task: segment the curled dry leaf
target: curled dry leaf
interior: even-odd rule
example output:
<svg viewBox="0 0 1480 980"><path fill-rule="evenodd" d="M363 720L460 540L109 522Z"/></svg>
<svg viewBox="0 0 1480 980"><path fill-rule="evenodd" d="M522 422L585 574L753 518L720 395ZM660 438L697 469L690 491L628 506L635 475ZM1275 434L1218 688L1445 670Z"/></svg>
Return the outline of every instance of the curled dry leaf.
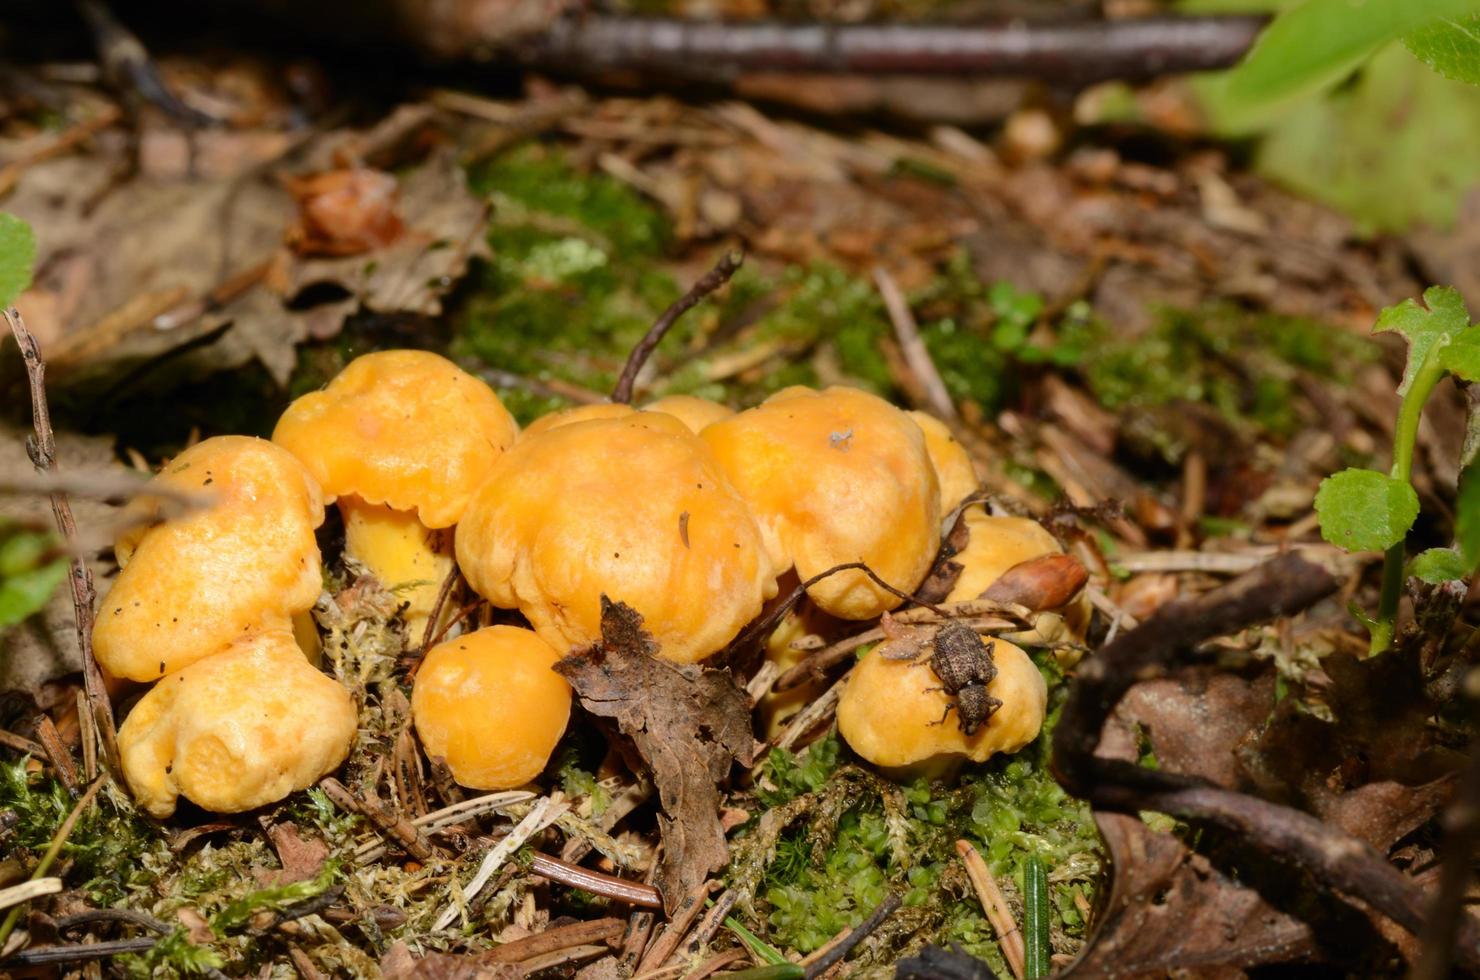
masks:
<svg viewBox="0 0 1480 980"><path fill-rule="evenodd" d="M1088 572L1080 561L1069 554L1050 554L1024 561L1012 566L985 591L980 597L998 602L1022 605L1033 611L1055 609L1066 605L1083 587L1088 579Z"/></svg>
<svg viewBox="0 0 1480 980"><path fill-rule="evenodd" d="M392 175L371 168L355 167L287 179L286 184L299 209L298 224L289 232L289 242L299 254L335 256L359 255L391 244L402 233L403 225L397 211L399 185Z"/></svg>
<svg viewBox="0 0 1480 980"><path fill-rule="evenodd" d="M667 662L653 656L658 646L642 628L642 617L628 606L602 596L602 643L559 661L554 668L569 681L587 712L614 720L622 733L631 738L657 784L663 813L658 819L663 843L662 861L655 879L670 914L681 899L728 863L728 849L719 816L721 801L719 789L734 762L752 765L753 747L749 697L728 672Z"/></svg>

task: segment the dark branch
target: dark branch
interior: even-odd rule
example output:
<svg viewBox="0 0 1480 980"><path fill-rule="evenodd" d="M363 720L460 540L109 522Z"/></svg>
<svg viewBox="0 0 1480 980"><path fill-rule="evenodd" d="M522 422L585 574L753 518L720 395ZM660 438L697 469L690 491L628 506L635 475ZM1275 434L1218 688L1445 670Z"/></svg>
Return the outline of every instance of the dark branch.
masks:
<svg viewBox="0 0 1480 980"><path fill-rule="evenodd" d="M890 893L878 907L840 942L834 947L809 965L804 972L804 980L814 980L845 959L858 944L879 928L881 924L901 906L902 902L898 895Z"/></svg>
<svg viewBox="0 0 1480 980"><path fill-rule="evenodd" d="M772 71L822 73L1026 76L1075 86L1113 79L1134 80L1229 67L1242 58L1266 20L1257 16L1172 17L978 25L733 23L593 17L556 20L545 34L508 49L511 55L535 64L577 65L591 72L620 69L660 71L682 76L724 80L744 72Z"/></svg>
<svg viewBox="0 0 1480 980"><path fill-rule="evenodd" d="M1462 923L1469 920L1463 909L1473 859L1480 844L1480 738L1472 744L1469 758L1452 801L1443 818L1442 867L1438 889L1431 902L1420 933L1421 953L1419 961L1411 975L1411 980L1442 980L1450 975L1450 965L1455 953L1455 941Z"/></svg>
<svg viewBox="0 0 1480 980"><path fill-rule="evenodd" d="M630 354L612 394L612 401L621 404L631 404L637 376L643 366L666 334L683 314L726 283L742 265L744 256L740 251L729 251L681 297L664 311Z"/></svg>
<svg viewBox="0 0 1480 980"><path fill-rule="evenodd" d="M1424 891L1368 844L1301 811L1221 788L1203 780L1094 756L1104 724L1128 689L1139 682L1165 676L1180 665L1198 660L1197 647L1204 641L1302 610L1335 591L1338 584L1329 572L1292 553L1275 559L1223 587L1194 599L1175 602L1083 663L1073 683L1053 740L1053 768L1064 788L1100 808L1133 814L1149 810L1220 828L1249 841L1263 851L1300 869L1331 893L1361 901L1416 935L1423 926ZM1459 925L1461 963L1471 971L1480 970L1480 927L1467 915Z"/></svg>

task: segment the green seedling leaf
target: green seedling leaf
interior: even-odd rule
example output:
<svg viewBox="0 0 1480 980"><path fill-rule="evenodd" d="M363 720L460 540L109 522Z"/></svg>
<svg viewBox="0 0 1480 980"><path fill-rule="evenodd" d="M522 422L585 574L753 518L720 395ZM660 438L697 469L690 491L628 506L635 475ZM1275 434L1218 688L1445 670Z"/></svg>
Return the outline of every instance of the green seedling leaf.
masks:
<svg viewBox="0 0 1480 980"><path fill-rule="evenodd" d="M1411 299L1381 311L1373 332L1397 331L1408 341L1409 349L1402 381L1397 390L1400 395L1406 395L1412 385L1413 379L1436 347L1446 347L1455 341L1470 325L1469 316L1460 294L1452 287L1435 287L1426 290L1423 295L1424 306ZM1468 366L1466 358L1457 358L1457 363Z"/></svg>
<svg viewBox="0 0 1480 980"><path fill-rule="evenodd" d="M1413 54L1436 72L1448 78L1474 85L1480 85L1480 14L1471 14L1465 17L1445 17L1425 25L1410 33L1404 39L1404 43Z"/></svg>
<svg viewBox="0 0 1480 980"><path fill-rule="evenodd" d="M11 214L0 212L0 307L9 307L30 284L36 256L36 243L33 231L27 223Z"/></svg>
<svg viewBox="0 0 1480 980"><path fill-rule="evenodd" d="M1228 94L1235 100L1249 106L1278 102L1322 89L1341 80L1386 43L1421 29L1439 18L1462 18L1480 9L1475 0L1311 0L1279 15L1260 36L1247 58L1228 76Z"/></svg>
<svg viewBox="0 0 1480 980"><path fill-rule="evenodd" d="M0 522L0 627L11 626L38 612L45 604L67 573L67 558L57 552L55 537L49 532L31 529L14 523Z"/></svg>
<svg viewBox="0 0 1480 980"><path fill-rule="evenodd" d="M1406 571L1407 577L1416 577L1425 582L1435 584L1464 578L1470 571L1463 557L1458 551L1448 548L1434 548L1423 551L1409 562Z"/></svg>
<svg viewBox="0 0 1480 980"><path fill-rule="evenodd" d="M1418 515L1420 501L1411 485L1376 471L1356 468L1341 471L1323 481L1315 498L1315 508L1319 517L1322 534L1327 541L1351 551L1382 551L1402 541Z"/></svg>

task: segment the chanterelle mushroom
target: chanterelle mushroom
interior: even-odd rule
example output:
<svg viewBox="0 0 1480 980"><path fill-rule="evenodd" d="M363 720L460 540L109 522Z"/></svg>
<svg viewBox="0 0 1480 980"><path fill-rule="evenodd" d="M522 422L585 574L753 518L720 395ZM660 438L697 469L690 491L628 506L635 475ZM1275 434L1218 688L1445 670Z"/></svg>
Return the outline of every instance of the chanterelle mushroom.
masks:
<svg viewBox="0 0 1480 980"><path fill-rule="evenodd" d="M341 685L309 664L290 631L281 629L249 634L233 645L162 679L136 704L117 733L124 774L140 805L151 815L163 818L173 813L180 795L214 812L240 812L270 803L309 786L339 765L347 755L358 724L353 700Z"/></svg>
<svg viewBox="0 0 1480 980"><path fill-rule="evenodd" d="M439 355L421 351L399 350L367 354L353 361L323 389L295 400L278 422L272 440L297 456L318 480L330 502L338 498L346 529L346 550L409 603L406 616L413 633L425 623L452 562L448 529L458 522L471 497L501 453L515 442L518 426L490 387Z"/></svg>
<svg viewBox="0 0 1480 980"><path fill-rule="evenodd" d="M213 504L155 525L136 527L116 540L116 554L123 569L100 606L93 637L96 660L112 675L139 681L153 681L223 649L249 631L289 627L291 618L311 608L323 587L315 530L324 515L321 490L293 455L265 440L238 436L210 437L176 456L150 484L212 494ZM149 513L158 503L146 491L130 507Z"/></svg>
<svg viewBox="0 0 1480 980"><path fill-rule="evenodd" d="M728 482L705 444L676 419L660 413L634 412L619 417L575 422L528 435L499 459L460 524L455 547L459 564L472 587L496 605L518 608L547 642L562 652L590 645L600 638L600 602L603 595L636 609L668 660L693 663L721 649L775 592L775 571L752 513Z"/></svg>
<svg viewBox="0 0 1480 980"><path fill-rule="evenodd" d="M633 414L636 410L629 405L609 402L600 402L557 410L542 416L529 424L521 434L521 437L533 436L571 423L624 417Z"/></svg>
<svg viewBox="0 0 1480 980"><path fill-rule="evenodd" d="M930 570L939 546L941 512L938 484L920 428L906 413L875 396L853 389L836 387L817 392L802 388L785 388L760 405L705 428L700 437L710 444L729 478L752 507L767 534L767 543L783 569L794 566L802 581L843 563L862 562L896 589L913 590ZM846 619L868 619L896 606L903 600L876 585L859 569L833 574L808 590L821 610Z"/></svg>
<svg viewBox="0 0 1480 980"><path fill-rule="evenodd" d="M995 754L1016 752L1037 737L1045 716L1047 689L1041 673L1023 650L1005 641L988 639L995 673L984 693L1002 703L969 735L958 714L957 693L950 692L930 664L934 651L927 646L915 660L892 660L880 655L877 648L864 656L849 674L836 713L839 733L857 754L899 779L944 775L964 760L983 762Z"/></svg>
<svg viewBox="0 0 1480 980"><path fill-rule="evenodd" d="M566 727L571 707L571 691L567 681L551 669L561 654L530 630L509 626L491 626L449 640L429 650L417 674L411 699L416 729L429 756L443 759L458 783L479 790L511 789L531 781L543 770Z"/></svg>
<svg viewBox="0 0 1480 980"><path fill-rule="evenodd" d="M980 480L970 456L946 425L938 419L923 412L915 411L908 413L921 429L925 439L926 448L938 479L942 512L947 515L980 487Z"/></svg>
<svg viewBox="0 0 1480 980"><path fill-rule="evenodd" d="M694 432L698 433L709 425L735 415L733 409L712 400L690 395L669 395L644 406L644 411L659 412L676 417Z"/></svg>

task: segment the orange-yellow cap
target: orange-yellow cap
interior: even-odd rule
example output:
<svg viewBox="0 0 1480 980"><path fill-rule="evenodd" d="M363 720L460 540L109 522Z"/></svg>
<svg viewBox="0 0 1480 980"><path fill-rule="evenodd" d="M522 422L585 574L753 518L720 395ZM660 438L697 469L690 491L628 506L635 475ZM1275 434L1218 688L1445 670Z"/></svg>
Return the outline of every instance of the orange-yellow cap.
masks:
<svg viewBox="0 0 1480 980"><path fill-rule="evenodd" d="M783 569L793 566L803 581L842 563L861 562L898 590L914 590L929 571L939 547L941 511L938 484L920 427L904 412L877 397L855 389L836 387L817 392L802 388L786 388L758 406L705 428L700 437L712 447L723 469L751 507L767 533L768 544ZM869 619L903 601L871 581L862 571L850 570L829 576L807 591L823 611L847 619Z"/></svg>
<svg viewBox="0 0 1480 980"><path fill-rule="evenodd" d="M620 417L576 422L527 436L501 458L459 525L455 546L458 563L471 586L496 605L520 609L545 641L564 652L599 640L601 595L635 608L669 660L693 663L723 648L775 593L775 572L751 512L727 481L706 446L679 421L662 413L634 412Z"/></svg>
<svg viewBox="0 0 1480 980"><path fill-rule="evenodd" d="M224 435L202 441L170 461L149 485L212 494L212 505L157 524L128 530L115 544L122 570L100 606L93 634L94 652L100 664L114 676L150 682L221 650L251 630L289 627L291 617L312 607L322 589L320 558L314 533L324 514L320 490L303 466L288 452L262 439ZM146 492L130 506L140 513L153 513L159 503Z"/></svg>
<svg viewBox="0 0 1480 980"><path fill-rule="evenodd" d="M572 696L568 683L552 669L561 654L530 630L509 626L492 626L459 636L430 649L417 673L411 698L415 726L429 757L443 759L457 782L472 789L491 790L511 789L531 781L544 769L568 722Z"/></svg>
<svg viewBox="0 0 1480 980"><path fill-rule="evenodd" d="M403 511L415 511L426 528L442 528L456 524L471 495L484 480L497 457L516 441L517 424L490 387L443 357L424 351L396 350L367 354L354 360L322 390L302 396L291 404L276 426L272 440L297 456L317 479L330 501L348 495Z"/></svg>
<svg viewBox="0 0 1480 980"><path fill-rule="evenodd" d="M268 804L309 786L345 760L358 725L354 701L340 684L308 663L290 631L281 629L249 634L235 644L161 679L133 708L117 734L124 774L139 804L154 817L170 816L180 795L214 812L239 812Z"/></svg>

